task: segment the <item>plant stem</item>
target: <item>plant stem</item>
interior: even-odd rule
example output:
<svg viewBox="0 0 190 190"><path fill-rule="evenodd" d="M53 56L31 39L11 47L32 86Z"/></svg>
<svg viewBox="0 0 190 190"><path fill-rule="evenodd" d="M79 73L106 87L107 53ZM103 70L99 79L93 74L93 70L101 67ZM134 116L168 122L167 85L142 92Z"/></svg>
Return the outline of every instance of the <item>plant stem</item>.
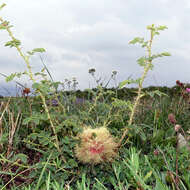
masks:
<svg viewBox="0 0 190 190"><path fill-rule="evenodd" d="M149 44L147 45L148 59L146 62L147 63L145 67L144 66L144 71L140 79L138 90L138 93L134 103L133 108L131 112L128 124L128 126L132 125L134 116L135 113L141 97L141 93L143 86L142 87L145 77L146 79L147 74L150 69L152 65L151 54L153 53L151 53L153 37L154 37L153 30L151 30L151 37L149 41ZM121 138L118 144L118 147L120 147L122 143L122 142L126 135L128 131L128 130L127 126L126 129L125 129Z"/></svg>
<svg viewBox="0 0 190 190"><path fill-rule="evenodd" d="M37 91L39 94L41 99L44 106L45 111L47 115L49 121L53 132L55 136L55 141L56 139L55 145L58 151L61 152L59 145L59 143L55 128L55 127L52 121L47 105L45 100L45 96L41 93L41 91L37 89ZM27 66L28 70L28 74L33 83L37 82L36 81L33 75L29 61L29 57L24 55L24 54L21 49L18 45L15 45L16 48L19 54L24 60ZM9 35L13 41L17 39L13 36L13 34L11 30L10 30L8 26L6 26L6 29ZM3 24L4 21L0 16L0 20Z"/></svg>

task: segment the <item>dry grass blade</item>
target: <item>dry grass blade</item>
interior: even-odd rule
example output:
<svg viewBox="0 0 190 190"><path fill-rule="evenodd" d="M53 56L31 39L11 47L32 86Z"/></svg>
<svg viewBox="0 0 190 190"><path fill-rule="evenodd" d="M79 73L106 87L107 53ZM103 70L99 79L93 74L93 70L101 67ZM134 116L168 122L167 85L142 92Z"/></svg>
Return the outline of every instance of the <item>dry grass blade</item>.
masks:
<svg viewBox="0 0 190 190"><path fill-rule="evenodd" d="M3 133L3 124L2 120L5 113L8 108L10 101L10 97L6 104L4 104L6 103L2 101L0 105L0 113L1 111L0 120L0 139L2 137ZM3 147L3 144L0 144L0 152Z"/></svg>
<svg viewBox="0 0 190 190"><path fill-rule="evenodd" d="M19 119L21 114L21 111L19 111L16 117L16 120L14 117L14 113L9 110L8 109L9 117L9 121L10 125L9 134L8 144L7 157L8 157L12 149L13 140L16 129L18 126Z"/></svg>

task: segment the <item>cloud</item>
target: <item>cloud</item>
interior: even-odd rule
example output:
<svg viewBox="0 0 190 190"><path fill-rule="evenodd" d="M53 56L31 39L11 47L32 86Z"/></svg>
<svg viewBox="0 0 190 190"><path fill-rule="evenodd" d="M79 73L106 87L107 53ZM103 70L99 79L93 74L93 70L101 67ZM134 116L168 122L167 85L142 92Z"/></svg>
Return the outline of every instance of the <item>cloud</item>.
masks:
<svg viewBox="0 0 190 190"><path fill-rule="evenodd" d="M131 75L135 78L138 78L142 72L142 68L137 65L136 61L140 56L144 55L144 50L137 46L132 46L127 43L136 36L149 36L145 26L154 23L168 26L168 30L161 32L160 36L156 37L153 47L153 52L158 52L167 51L171 52L172 57L160 59L155 62L155 68L149 75L144 85L166 85L170 86L174 85L176 79L188 81L190 56L189 51L190 47L189 43L190 39L189 35L190 27L187 23L190 18L189 12L190 8L190 4L188 0L176 1L178 0L160 0L156 1L148 0L141 1L133 0L106 0L102 1L98 0L71 0L67 1L59 0L47 0L45 3L41 0L26 1L22 0L16 1L6 0L7 6L0 14L14 25L13 31L16 37L21 40L25 51L38 47L43 47L48 51L41 56L51 72L54 79L64 81L65 78L69 78L76 77L79 82L80 88L85 88L95 85L88 73L89 68L96 68L97 74L103 78L109 79L112 71L117 69L118 73L118 81L124 80ZM1 72L8 73L24 69L23 63L16 50L3 47L3 43L9 39L4 31L0 36L1 46L0 68ZM41 69L42 65L38 54L31 61L34 71Z"/></svg>

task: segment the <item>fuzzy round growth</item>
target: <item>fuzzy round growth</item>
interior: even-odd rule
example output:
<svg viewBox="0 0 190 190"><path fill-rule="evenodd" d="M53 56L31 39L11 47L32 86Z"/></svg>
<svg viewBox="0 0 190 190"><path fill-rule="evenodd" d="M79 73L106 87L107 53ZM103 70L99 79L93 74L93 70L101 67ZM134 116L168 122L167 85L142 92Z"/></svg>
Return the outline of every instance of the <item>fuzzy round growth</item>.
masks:
<svg viewBox="0 0 190 190"><path fill-rule="evenodd" d="M109 132L105 127L99 127L101 128L92 129L90 128L84 129L82 133L78 135L81 141L80 144L76 146L75 151L76 156L80 162L84 163L97 164L103 162L109 162L113 161L117 154L116 151L117 147L117 143L115 143L113 138Z"/></svg>

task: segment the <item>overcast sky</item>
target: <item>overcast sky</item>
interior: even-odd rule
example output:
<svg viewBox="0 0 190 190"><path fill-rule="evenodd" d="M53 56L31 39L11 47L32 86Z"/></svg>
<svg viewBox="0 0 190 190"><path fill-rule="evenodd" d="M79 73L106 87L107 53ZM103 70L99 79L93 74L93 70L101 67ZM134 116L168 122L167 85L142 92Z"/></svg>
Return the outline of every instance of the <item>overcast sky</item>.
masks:
<svg viewBox="0 0 190 190"><path fill-rule="evenodd" d="M92 78L88 73L89 68L95 68L97 75L105 81L109 79L112 71L117 71L117 81L120 82L130 77L137 78L142 74L142 68L137 65L136 60L144 54L144 50L139 45L130 45L128 42L135 37L144 37L148 39L148 33L145 26L152 24L161 25L166 25L169 29L162 32L160 36L157 36L153 45L153 51L156 53L167 51L171 53L172 57L165 57L154 62L155 64L154 70L149 73L144 86L174 86L177 79L183 82L190 82L190 27L189 23L190 17L190 0L5 0L0 2L8 5L0 12L0 16L9 21L14 25L13 31L16 38L20 39L22 43L22 49L26 51L30 50L34 48L42 47L46 49L46 53L42 53L42 58L49 69L54 79L61 81L75 77L79 83L78 88L82 89L96 86ZM7 32L0 30L0 72L8 75L13 72L20 72L26 69L25 65L14 48L4 47L4 43L9 40ZM35 71L39 70L42 66L39 55L35 55L31 61L31 65ZM4 78L0 76L0 94L5 93L5 87ZM29 84L29 81L24 79L18 81L24 84ZM11 86L16 86L12 82Z"/></svg>

